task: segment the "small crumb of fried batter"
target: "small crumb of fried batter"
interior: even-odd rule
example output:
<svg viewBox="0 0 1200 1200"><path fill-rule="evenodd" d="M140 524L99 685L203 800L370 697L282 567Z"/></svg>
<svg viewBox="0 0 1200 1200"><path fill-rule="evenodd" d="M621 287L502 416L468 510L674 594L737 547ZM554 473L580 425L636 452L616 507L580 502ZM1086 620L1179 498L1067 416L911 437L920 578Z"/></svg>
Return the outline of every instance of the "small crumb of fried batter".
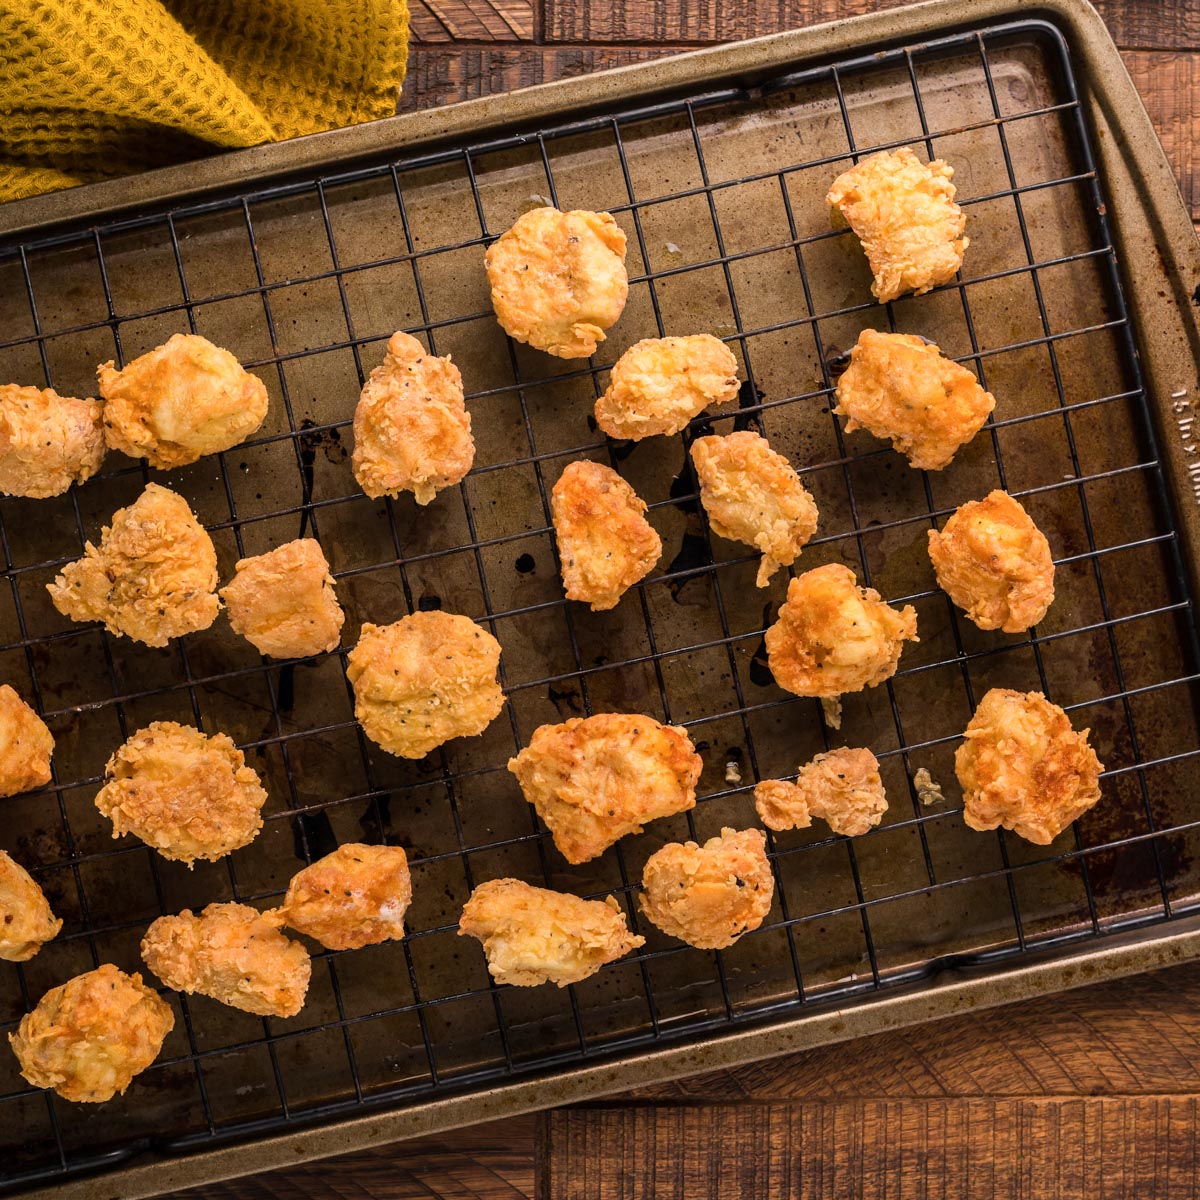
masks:
<svg viewBox="0 0 1200 1200"><path fill-rule="evenodd" d="M583 460L570 463L552 489L551 509L567 599L589 603L593 612L615 608L624 593L653 569L662 552L661 538L645 518L646 504L616 471L599 463Z"/></svg>
<svg viewBox="0 0 1200 1200"><path fill-rule="evenodd" d="M0 797L8 797L49 784L52 778L51 761L54 750L54 739L49 729L38 714L25 702L10 685L0 685Z"/></svg>
<svg viewBox="0 0 1200 1200"><path fill-rule="evenodd" d="M133 504L117 511L103 531L99 548L88 541L83 557L67 565L47 589L58 612L78 622L100 621L113 636L127 636L152 647L164 647L170 639L210 627L219 612L216 553L211 539L181 495L151 482Z"/></svg>
<svg viewBox="0 0 1200 1200"><path fill-rule="evenodd" d="M551 206L527 211L488 249L485 260L493 307L500 325L511 338L558 357L570 359L590 356L622 313L628 295L628 279L625 267L626 236L610 214L579 210L561 212Z"/></svg>
<svg viewBox="0 0 1200 1200"><path fill-rule="evenodd" d="M141 943L141 954L148 967L168 986L186 993L198 993L235 1008L263 1016L292 1017L302 1009L311 976L310 954L300 942L289 939L252 907L233 902L209 904L198 917L188 909L175 916L160 917L149 926Z"/></svg>
<svg viewBox="0 0 1200 1200"><path fill-rule="evenodd" d="M834 832L849 837L860 836L879 824L888 806L876 758L869 749L844 747L817 755L811 762L800 767L796 783L778 780L763 781L755 787L756 808L764 824L776 831L810 827L813 816L825 820Z"/></svg>
<svg viewBox="0 0 1200 1200"><path fill-rule="evenodd" d="M525 797L549 829L556 846L570 864L578 864L597 857L622 836L643 831L643 823L690 809L695 806L695 788L703 766L684 728L664 725L644 715L607 713L537 728L528 746L508 762L508 770L516 776Z"/></svg>
<svg viewBox="0 0 1200 1200"><path fill-rule="evenodd" d="M611 437L636 441L654 435L672 435L680 432L706 408L727 403L737 397L739 388L737 359L721 340L709 334L643 339L625 351L612 367L609 386L595 404L594 414L599 428Z"/></svg>
<svg viewBox="0 0 1200 1200"><path fill-rule="evenodd" d="M954 201L953 168L939 159L924 165L908 147L872 154L836 178L825 200L842 214L861 242L874 276L871 291L881 303L894 300L907 291L918 295L952 279L961 266L970 239L963 235L967 219Z"/></svg>
<svg viewBox="0 0 1200 1200"><path fill-rule="evenodd" d="M931 772L927 768L921 767L914 773L912 782L918 798L922 805L928 807L936 804L945 803L945 797L940 784L932 778Z"/></svg>
<svg viewBox="0 0 1200 1200"><path fill-rule="evenodd" d="M105 400L103 419L108 446L135 458L145 457L151 466L165 471L194 462L205 455L216 453L240 444L261 426L268 409L268 393L262 380L244 369L233 354L196 334L175 334L164 344L130 362L123 370L116 370L112 361L98 367L101 394Z"/></svg>
<svg viewBox="0 0 1200 1200"><path fill-rule="evenodd" d="M97 400L61 396L53 390L14 385L0 385L0 494L30 498L49 498L66 492L73 483L82 483L99 471L107 449L101 420L102 406Z"/></svg>
<svg viewBox="0 0 1200 1200"><path fill-rule="evenodd" d="M33 957L45 943L53 939L62 927L63 921L55 917L43 891L27 871L4 851L0 850L0 960L23 962Z"/></svg>
<svg viewBox="0 0 1200 1200"><path fill-rule="evenodd" d="M362 392L354 414L352 468L359 485L368 497L397 496L404 491L412 491L417 505L429 505L438 491L457 484L469 473L476 454L469 413L466 409L461 373L448 357L430 355L418 340L401 331L390 337L383 364L373 370Z"/></svg>
<svg viewBox="0 0 1200 1200"><path fill-rule="evenodd" d="M1019 633L1041 621L1054 599L1054 565L1047 540L1020 503L1002 490L993 490L984 500L968 502L957 509L941 531L929 530L928 549L939 585L980 629Z"/></svg>
<svg viewBox="0 0 1200 1200"><path fill-rule="evenodd" d="M497 678L501 646L491 634L466 616L437 611L418 611L388 626L363 625L358 643L349 654L347 672L355 693L355 715L367 736L389 753L405 758L419 758L451 739L481 734L503 708L504 696Z"/></svg>
<svg viewBox="0 0 1200 1200"><path fill-rule="evenodd" d="M755 583L764 588L780 566L790 566L816 531L819 516L815 502L786 458L771 449L766 439L753 431L738 431L726 436L708 436L697 439L690 450L700 487L700 499L716 534L757 548L762 555Z"/></svg>
<svg viewBox="0 0 1200 1200"><path fill-rule="evenodd" d="M107 962L48 991L9 1037L23 1077L33 1086L53 1089L61 1098L76 1102L100 1103L126 1091L133 1078L153 1063L174 1023L172 1008L144 983L139 973L129 975Z"/></svg>
<svg viewBox="0 0 1200 1200"><path fill-rule="evenodd" d="M645 862L639 901L642 911L661 931L700 949L721 949L732 945L744 934L760 927L771 907L775 884L765 849L765 834L755 829L740 831L726 828L702 845L692 842L667 844Z"/></svg>
<svg viewBox="0 0 1200 1200"><path fill-rule="evenodd" d="M1038 692L1022 693L1008 689L992 689L983 697L964 733L965 742L956 752L955 769L964 794L964 820L971 829L986 831L1001 825L1036 845L1047 845L1100 799L1099 775L1104 769L1088 740L1089 729L1075 732L1066 713Z"/></svg>
<svg viewBox="0 0 1200 1200"><path fill-rule="evenodd" d="M336 649L345 617L336 597L328 562L317 540L304 537L284 544L267 553L238 561L234 579L220 591L233 630L247 639L262 655L279 658L307 657Z"/></svg>
<svg viewBox="0 0 1200 1200"><path fill-rule="evenodd" d="M411 900L411 882L406 853L403 847L347 843L300 871L290 881L283 905L263 914L270 923L285 926L312 938L331 950L353 949L404 937L404 917Z"/></svg>
<svg viewBox="0 0 1200 1200"><path fill-rule="evenodd" d="M206 736L195 728L168 721L157 721L134 734L111 756L106 767L106 783L94 800L99 811L113 821L113 838L131 832L165 857L191 865L198 859L214 861L251 842L262 827L261 810L267 798L256 772L245 764L245 756L225 733Z"/></svg>
<svg viewBox="0 0 1200 1200"><path fill-rule="evenodd" d="M879 685L895 674L905 641L918 641L915 609L909 604L899 611L886 604L875 589L858 586L853 572L841 564L828 564L792 579L776 622L766 631L765 640L769 667L779 686L797 695L811 697L833 697Z"/></svg>
<svg viewBox="0 0 1200 1200"><path fill-rule="evenodd" d="M645 939L629 932L624 911L612 896L603 901L588 901L570 894L534 887L515 878L491 880L475 888L463 909L458 935L474 937L482 943L490 973L497 983L530 988L551 981L561 988L588 978L606 964L643 945Z"/></svg>

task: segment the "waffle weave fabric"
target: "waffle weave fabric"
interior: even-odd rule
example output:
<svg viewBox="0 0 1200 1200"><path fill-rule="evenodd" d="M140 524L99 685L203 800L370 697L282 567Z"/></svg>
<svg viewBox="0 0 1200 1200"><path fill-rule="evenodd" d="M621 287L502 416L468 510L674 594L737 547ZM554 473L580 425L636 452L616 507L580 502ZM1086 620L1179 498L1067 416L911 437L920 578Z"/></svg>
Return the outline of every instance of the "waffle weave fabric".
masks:
<svg viewBox="0 0 1200 1200"><path fill-rule="evenodd" d="M199 157L219 148L244 147L387 116L393 112L406 64L408 27L407 0L0 0L0 200L7 200Z"/></svg>

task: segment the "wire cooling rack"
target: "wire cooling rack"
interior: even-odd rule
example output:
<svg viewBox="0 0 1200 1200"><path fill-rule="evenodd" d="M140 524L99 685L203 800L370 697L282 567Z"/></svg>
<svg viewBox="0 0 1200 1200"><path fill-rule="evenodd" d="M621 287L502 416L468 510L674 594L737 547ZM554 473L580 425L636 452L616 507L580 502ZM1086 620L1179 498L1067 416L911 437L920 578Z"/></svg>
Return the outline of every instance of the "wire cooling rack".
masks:
<svg viewBox="0 0 1200 1200"><path fill-rule="evenodd" d="M825 65L748 90L727 89L199 203L0 248L0 375L89 395L97 361L125 361L186 328L227 346L269 383L269 423L247 444L160 479L184 493L215 538L225 580L235 559L305 533L323 541L349 618L341 650L294 664L262 661L224 623L157 652L60 619L43 586L151 476L142 466L118 464L60 501L0 501L0 676L33 701L58 739L52 787L4 802L6 845L42 884L67 926L31 963L4 968L0 1007L6 1032L46 989L103 960L138 969L137 941L155 915L228 898L270 904L297 868L350 839L406 845L415 877L407 940L351 953L318 952L308 1005L296 1019L266 1020L167 992L179 1019L159 1061L111 1105L74 1106L24 1086L9 1055L0 1067L7 1183L12 1186L118 1163L148 1148L170 1152L429 1097L731 1027L928 978L942 966L989 962L1175 917L1196 907L1195 682L1200 676L1194 619L1097 174L1065 44L1052 27L1031 20ZM753 587L757 555L710 535L685 449L695 435L758 428L795 463L821 506L821 526L797 569L843 560L892 602L917 605L921 636L887 686L845 699L840 732L817 704L781 693L766 668L762 637L787 584ZM664 842L755 824L751 788L838 744L869 744L880 758L891 805L883 825L853 842L809 829L770 837L776 904L763 927L725 952L694 951L648 928L633 902L642 862ZM697 806L577 869L563 863L503 766L541 722L615 708L685 725L706 762ZM408 764L380 753L355 725L343 667L359 625L437 606L471 614L499 637L508 708L484 735ZM273 797L254 845L190 873L128 838L114 844L92 805L108 753L156 717L232 733ZM554 362L502 338L487 306L482 251L521 211L542 204L609 209L629 234L630 304L599 355L588 364ZM951 762L959 734L985 689L1039 688L1087 726L1105 766L1102 803L1048 848L965 830ZM364 499L349 474L347 432L358 390L394 328L406 328L462 366L480 452L474 472L427 508ZM966 275L922 298L875 306L861 253L823 206L829 180L864 153L901 144L950 160L970 225ZM915 473L865 433L847 437L830 411L837 372L864 325L922 333L974 370L999 399L993 420L945 473ZM474 943L455 938L457 913L475 883L508 873L587 895L617 894L648 945L585 983L560 991L496 988ZM1044 624L1024 636L980 634L933 585L924 532L997 485L1017 495L1051 537L1059 595ZM586 455L617 466L647 500L665 546L663 562L610 613L594 614L563 600L549 522L548 491L567 462ZM602 440L588 414L618 353L641 336L714 331L739 354L745 381L737 405L699 417L683 437L630 445ZM945 788L930 804L911 781L922 766Z"/></svg>

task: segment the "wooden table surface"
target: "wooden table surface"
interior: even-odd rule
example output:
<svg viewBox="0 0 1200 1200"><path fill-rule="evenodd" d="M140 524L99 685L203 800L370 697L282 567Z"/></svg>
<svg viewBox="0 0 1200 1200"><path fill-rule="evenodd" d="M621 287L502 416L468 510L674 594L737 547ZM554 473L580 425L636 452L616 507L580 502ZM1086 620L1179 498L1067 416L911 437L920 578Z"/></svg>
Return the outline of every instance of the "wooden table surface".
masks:
<svg viewBox="0 0 1200 1200"><path fill-rule="evenodd" d="M693 1079L596 1104L551 1111L188 1192L188 1200L469 1200L626 1200L755 1200L779 1197L1080 1198L1192 1198L1200 1195L1200 963ZM413 44L401 110L428 107L685 50L894 6L896 0L411 0ZM1194 220L1200 216L1200 0L1097 0L1177 172Z"/></svg>

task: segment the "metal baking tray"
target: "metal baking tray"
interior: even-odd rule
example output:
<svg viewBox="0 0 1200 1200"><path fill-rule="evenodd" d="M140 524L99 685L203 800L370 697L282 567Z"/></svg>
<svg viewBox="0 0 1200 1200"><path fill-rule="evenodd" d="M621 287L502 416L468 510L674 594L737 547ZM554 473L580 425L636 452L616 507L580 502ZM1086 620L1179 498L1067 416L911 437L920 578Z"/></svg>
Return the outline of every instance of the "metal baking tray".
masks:
<svg viewBox="0 0 1200 1200"><path fill-rule="evenodd" d="M144 468L114 456L103 475L59 501L0 501L0 677L34 700L58 739L54 787L3 802L4 846L35 873L67 925L32 962L0 971L0 1019L6 1032L43 991L103 959L136 970L141 932L160 913L234 897L267 905L299 866L343 840L389 840L410 850L415 893L405 942L317 956L308 1005L294 1020L260 1020L201 998L170 997L179 1019L159 1061L111 1104L75 1106L23 1085L10 1054L0 1054L0 1119L6 1187L33 1195L134 1197L802 1047L1166 963L1197 952L1200 899L1196 597L1198 452L1193 427L1200 253L1161 149L1099 18L1078 0L1022 5L952 0L836 24L246 152L0 208L0 376L89 395L98 361L133 358L183 328L227 346L266 380L274 401L265 428L244 446L168 475L213 533L225 579L235 560L306 532L319 536L334 567L352 646L360 625L439 605L483 620L502 641L508 710L486 733L409 764L367 744L353 721L342 651L294 664L264 663L224 623L158 651L65 622L49 605L43 585L145 482ZM740 401L689 429L762 428L801 470L821 509L820 529L799 567L843 560L890 599L917 605L921 636L888 686L845 699L842 731L829 730L816 703L781 693L763 667L762 631L785 588L755 589L753 554L709 535L680 438L608 445L589 419L609 364L639 337L703 330L725 337L745 367ZM867 744L879 755L892 807L878 830L849 842L813 828L772 838L777 904L762 928L721 954L692 950L647 928L631 902L644 859L663 842L753 823L753 781L784 774L828 744ZM577 869L565 866L503 766L539 723L615 708L685 724L705 757L699 805ZM230 732L272 794L264 834L225 862L189 871L109 832L91 804L107 756L126 734L158 717ZM546 201L612 211L629 236L630 304L593 363L562 363L507 343L490 315L481 254L522 210ZM964 828L951 757L975 701L991 685L1043 690L1087 727L1106 767L1103 802L1050 848ZM348 471L348 427L361 380L396 327L414 331L462 367L480 452L471 476L428 508L365 500ZM972 239L962 280L885 308L870 303L866 265L850 235L831 228L823 198L829 180L863 151L908 144L951 161ZM921 333L976 370L999 399L994 419L946 471L925 477L863 433L845 437L828 409L843 355L866 324ZM476 944L455 937L456 916L473 883L508 873L588 895L617 894L648 941L642 951L565 990L495 988ZM1058 600L1032 637L979 633L933 585L924 533L962 502L1001 484L1020 497L1049 536L1058 564ZM613 612L594 614L563 601L545 500L560 470L581 455L613 462L646 499L666 549L660 567ZM946 803L922 805L911 781L922 766L946 787Z"/></svg>

